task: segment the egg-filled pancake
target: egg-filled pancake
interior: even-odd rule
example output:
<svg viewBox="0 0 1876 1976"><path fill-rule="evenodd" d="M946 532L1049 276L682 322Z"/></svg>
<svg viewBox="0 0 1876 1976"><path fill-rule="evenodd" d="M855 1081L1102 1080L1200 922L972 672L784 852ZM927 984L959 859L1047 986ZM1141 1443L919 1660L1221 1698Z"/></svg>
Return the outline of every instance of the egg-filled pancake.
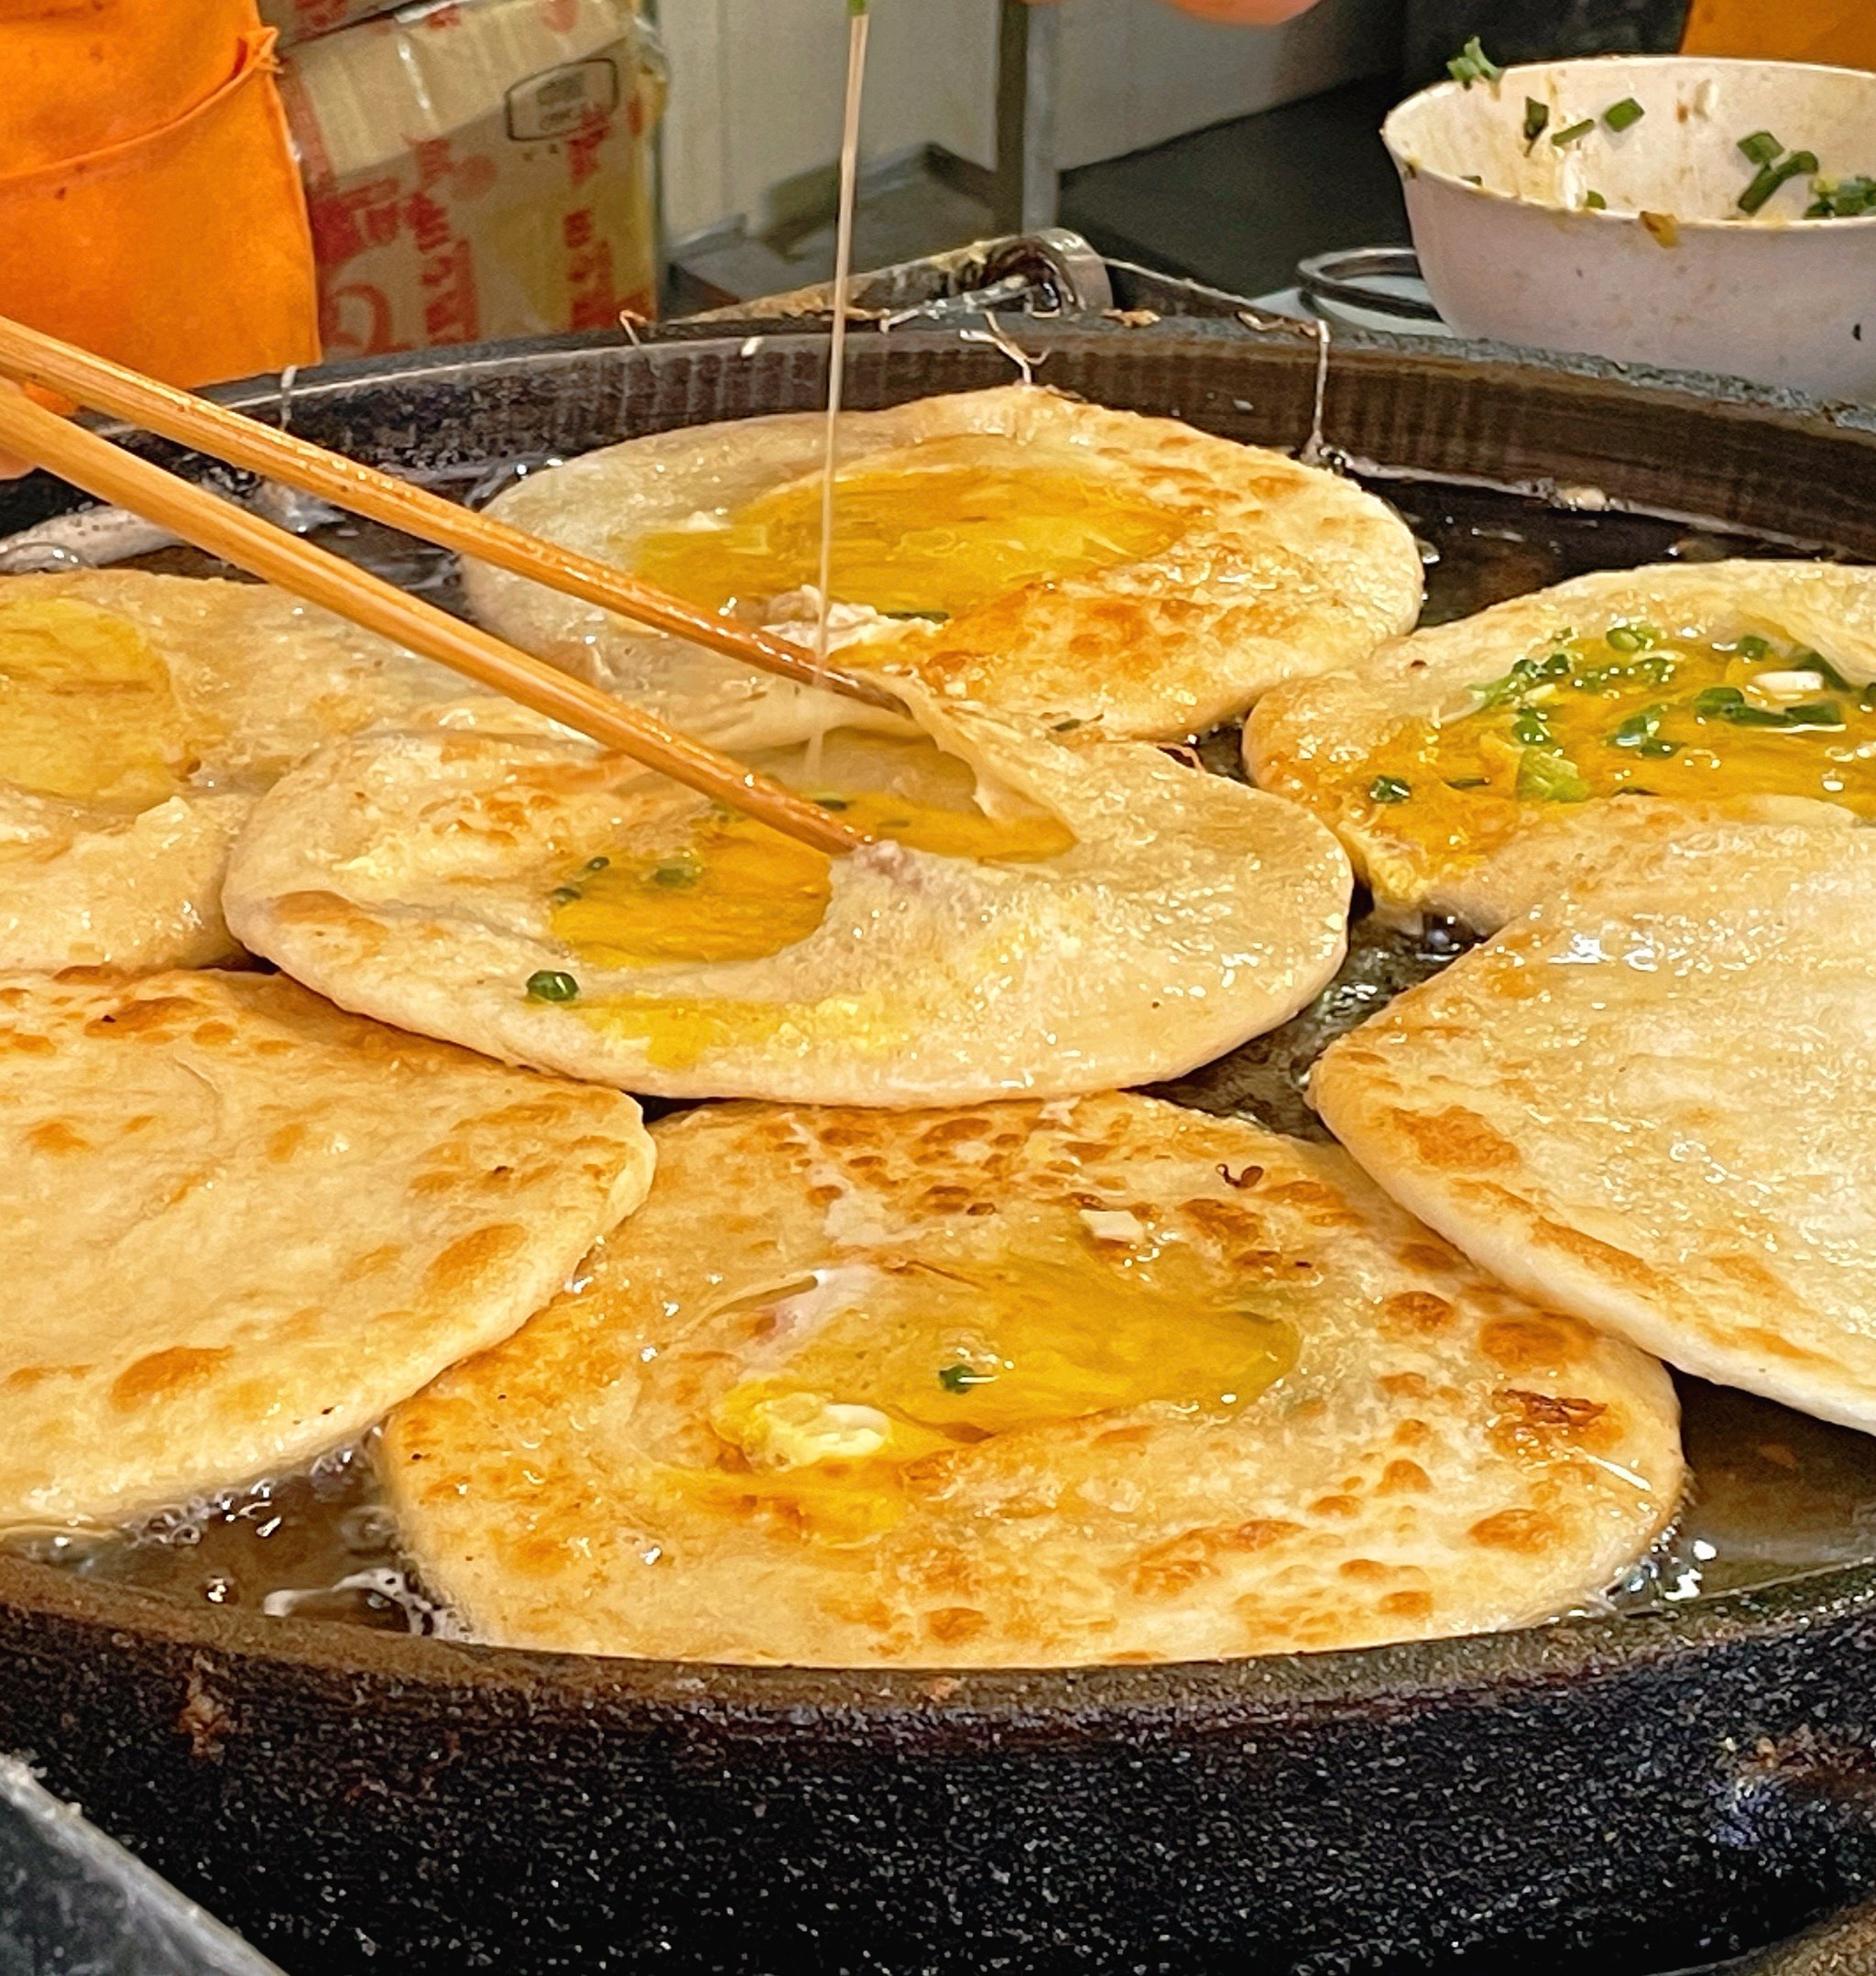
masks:
<svg viewBox="0 0 1876 1976"><path fill-rule="evenodd" d="M653 1157L636 1105L615 1092L535 1075L347 1016L280 977L202 970L115 981L76 971L0 982L0 1130L7 1183L0 1197L0 1251L12 1259L0 1319L0 1526L104 1523L231 1487L295 1465L352 1437L457 1359L505 1337L560 1289L589 1244L643 1198Z"/></svg>
<svg viewBox="0 0 1876 1976"><path fill-rule="evenodd" d="M235 954L218 903L228 845L257 792L323 739L463 689L448 673L339 618L266 586L118 571L0 577L0 971L91 964L129 971L210 964Z"/></svg>
<svg viewBox="0 0 1876 1976"><path fill-rule="evenodd" d="M1071 748L1033 728L907 688L927 728L917 739L838 729L823 745L756 759L877 840L835 861L530 715L490 703L336 743L281 781L258 806L234 855L224 904L242 940L342 1006L509 1060L657 1095L908 1106L1098 1089L1178 1075L1287 1020L1330 979L1345 950L1348 865L1330 832L1292 803L1187 768L1144 743Z"/></svg>
<svg viewBox="0 0 1876 1976"><path fill-rule="evenodd" d="M645 1207L584 1264L579 1280L509 1342L450 1371L387 1420L382 1466L403 1539L425 1578L479 1637L525 1647L671 1658L862 1666L1156 1661L1330 1648L1529 1623L1602 1591L1649 1546L1674 1510L1683 1478L1674 1394L1657 1361L1504 1292L1383 1198L1339 1152L1134 1096L900 1114L729 1105L658 1124L658 1176Z"/></svg>
<svg viewBox="0 0 1876 1976"><path fill-rule="evenodd" d="M1876 819L1876 571L1829 564L1737 562L1590 574L1388 645L1358 670L1279 689L1260 704L1246 729L1246 762L1260 785L1303 802L1340 834L1386 916L1406 921L1423 912L1452 913L1489 932L1571 877L1640 854L1693 824L1803 816L1817 802Z"/></svg>
<svg viewBox="0 0 1876 1976"><path fill-rule="evenodd" d="M1183 737L1238 714L1276 682L1353 662L1414 621L1422 594L1421 562L1408 529L1388 507L1336 475L1175 422L1088 405L1041 388L1012 386L842 415L830 588L843 664L906 674L938 692L1022 715L1055 729L1118 737ZM534 473L491 504L501 519L635 573L700 605L814 640L825 418L805 412L708 425L643 437ZM506 573L471 565L466 584L477 617L508 639L727 747L795 740L850 711L822 694L638 628Z"/></svg>
<svg viewBox="0 0 1876 1976"><path fill-rule="evenodd" d="M1314 1073L1314 1101L1339 1139L1388 1191L1510 1285L1701 1375L1867 1431L1876 1424L1876 834L1821 807L1813 824L1739 824L1699 831L1572 884L1330 1048Z"/></svg>

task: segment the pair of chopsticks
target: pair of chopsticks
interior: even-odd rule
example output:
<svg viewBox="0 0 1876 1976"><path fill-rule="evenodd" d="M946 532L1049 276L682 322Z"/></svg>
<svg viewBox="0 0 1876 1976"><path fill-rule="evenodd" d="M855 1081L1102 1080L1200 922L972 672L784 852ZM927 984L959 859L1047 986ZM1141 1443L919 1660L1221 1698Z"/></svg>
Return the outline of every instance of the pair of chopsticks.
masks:
<svg viewBox="0 0 1876 1976"><path fill-rule="evenodd" d="M107 442L19 393L0 388L0 447L102 498L136 512L231 563L402 645L824 853L844 856L869 840L826 811L635 706L575 679L338 557ZM767 671L834 691L866 704L904 710L889 691L835 668L822 669L802 650L419 487L0 316L0 377L37 385L447 549L476 558Z"/></svg>

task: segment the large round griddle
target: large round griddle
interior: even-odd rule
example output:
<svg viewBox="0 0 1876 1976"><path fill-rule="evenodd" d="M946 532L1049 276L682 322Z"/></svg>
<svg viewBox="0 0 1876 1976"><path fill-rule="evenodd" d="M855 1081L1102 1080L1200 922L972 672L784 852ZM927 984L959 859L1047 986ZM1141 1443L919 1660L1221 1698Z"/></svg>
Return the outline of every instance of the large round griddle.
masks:
<svg viewBox="0 0 1876 1976"><path fill-rule="evenodd" d="M1476 1971L1579 1968L1614 1976L1709 1959L1787 1933L1876 1874L1876 1569L1857 1567L1643 1614L1398 1648L1237 1663L1055 1672L863 1673L716 1668L521 1654L171 1601L0 1555L0 1746L30 1752L52 1786L294 1972L625 1970ZM1876 556L1876 426L1718 383L1623 375L1604 365L1337 341L1321 422L1330 446L1391 472L1571 493L1864 557ZM632 349L597 337L375 362L303 376L291 395L294 429L371 462L427 473L585 448L659 427L817 404L826 387L823 340L775 329ZM1244 439L1294 447L1311 429L1317 353L1313 340L1224 321L1020 329L1048 383ZM952 334L898 332L855 345L848 400L861 407L1005 380L1006 358ZM71 503L67 491L32 481L0 496L0 533ZM275 392L227 394L272 416Z"/></svg>

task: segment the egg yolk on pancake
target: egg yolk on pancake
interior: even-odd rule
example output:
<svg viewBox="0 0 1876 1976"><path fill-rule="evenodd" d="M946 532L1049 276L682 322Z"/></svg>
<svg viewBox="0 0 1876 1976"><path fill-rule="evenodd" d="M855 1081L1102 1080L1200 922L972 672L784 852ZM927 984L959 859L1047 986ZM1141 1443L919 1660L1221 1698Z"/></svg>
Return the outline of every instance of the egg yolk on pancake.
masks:
<svg viewBox="0 0 1876 1976"><path fill-rule="evenodd" d="M1564 632L1501 677L1470 688L1471 702L1439 719L1406 722L1348 771L1351 800L1385 813L1391 834L1455 852L1489 848L1514 829L1532 803L1565 804L1629 793L1690 801L1768 792L1826 800L1876 818L1876 686L1853 684L1816 652L1754 634L1719 642L1692 632L1670 634L1638 620L1585 639Z"/></svg>
<svg viewBox="0 0 1876 1976"><path fill-rule="evenodd" d="M173 797L193 767L189 741L168 668L136 624L71 598L42 597L29 600L0 599L0 779L38 794L141 810Z"/></svg>
<svg viewBox="0 0 1876 1976"><path fill-rule="evenodd" d="M552 932L576 956L609 967L741 961L768 957L805 938L821 924L832 895L831 857L747 817L714 808L690 813L670 837L613 850L585 860L553 892ZM970 800L976 780L928 741L875 739L829 752L821 776L808 777L799 749L776 772L866 834L945 857L1027 863L1056 857L1074 846L1074 835L1052 813L1032 806L1005 817L988 817ZM870 786L854 786L860 772Z"/></svg>
<svg viewBox="0 0 1876 1976"><path fill-rule="evenodd" d="M1107 467L1059 453L1045 454L1004 435L962 433L875 455L836 475L831 592L834 599L891 615L954 617L1033 583L1059 580L1146 559L1167 548L1187 527L1187 517L1146 497ZM774 489L711 525L649 534L637 547L636 570L647 579L711 610L770 598L818 582L822 482L818 475Z"/></svg>
<svg viewBox="0 0 1876 1976"><path fill-rule="evenodd" d="M736 1384L711 1409L725 1467L675 1474L680 1492L725 1507L747 1501L823 1543L859 1543L897 1523L923 1461L1014 1433L1049 1428L1159 1404L1194 1420L1226 1420L1242 1412L1295 1365L1298 1334L1287 1318L1249 1305L1179 1244L1121 1251L1119 1244L1063 1244L1059 1252L943 1261L907 1258L876 1268L782 1367Z"/></svg>

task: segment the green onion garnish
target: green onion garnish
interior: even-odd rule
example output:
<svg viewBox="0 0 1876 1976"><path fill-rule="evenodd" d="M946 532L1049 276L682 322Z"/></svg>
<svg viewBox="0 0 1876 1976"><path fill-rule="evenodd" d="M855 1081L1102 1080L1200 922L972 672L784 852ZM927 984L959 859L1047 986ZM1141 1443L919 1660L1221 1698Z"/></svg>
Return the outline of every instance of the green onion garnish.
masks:
<svg viewBox="0 0 1876 1976"><path fill-rule="evenodd" d="M1664 705L1655 704L1625 717L1618 726L1608 745L1624 748L1639 748L1654 738L1667 710Z"/></svg>
<svg viewBox="0 0 1876 1976"><path fill-rule="evenodd" d="M1567 652L1553 652L1535 668L1539 677L1552 679L1563 677L1571 671L1572 660Z"/></svg>
<svg viewBox="0 0 1876 1976"><path fill-rule="evenodd" d="M1818 162L1815 155L1807 150L1793 153L1780 163L1762 165L1736 202L1739 210L1750 215L1756 214L1786 182L1797 176L1817 172Z"/></svg>
<svg viewBox="0 0 1876 1976"><path fill-rule="evenodd" d="M610 864L610 857L604 856L600 856L588 860L585 869L591 872L596 872L607 868Z"/></svg>
<svg viewBox="0 0 1876 1976"><path fill-rule="evenodd" d="M1876 178L1859 176L1838 181L1817 179L1813 181L1814 202L1805 210L1805 218L1857 217L1876 213Z"/></svg>
<svg viewBox="0 0 1876 1976"><path fill-rule="evenodd" d="M1511 730L1512 737L1522 745L1529 747L1543 747L1551 741L1552 736L1542 712L1534 709L1526 709L1520 712L1513 721Z"/></svg>
<svg viewBox="0 0 1876 1976"><path fill-rule="evenodd" d="M570 974L561 971L546 970L530 975L526 984L526 995L531 999L555 1003L566 1003L576 999L580 992L578 981Z"/></svg>
<svg viewBox="0 0 1876 1976"><path fill-rule="evenodd" d="M1737 640L1734 649L1738 656L1750 661L1761 660L1771 652L1770 641L1755 634L1746 634Z"/></svg>
<svg viewBox="0 0 1876 1976"><path fill-rule="evenodd" d="M1594 118L1585 118L1553 134L1550 140L1554 147L1563 148L1593 131L1597 126Z"/></svg>
<svg viewBox="0 0 1876 1976"><path fill-rule="evenodd" d="M1817 671L1828 686L1838 691L1848 693L1856 690L1851 682L1837 668L1815 650L1806 650L1794 655L1792 661L1794 668Z"/></svg>
<svg viewBox="0 0 1876 1976"><path fill-rule="evenodd" d="M1481 787L1489 786L1489 777L1478 775L1447 778L1445 781L1445 786L1456 791L1462 791Z"/></svg>
<svg viewBox="0 0 1876 1976"><path fill-rule="evenodd" d="M938 1382L949 1392L959 1393L981 1384L992 1382L996 1376L993 1372L981 1371L966 1364L956 1364L942 1368L937 1374Z"/></svg>
<svg viewBox="0 0 1876 1976"><path fill-rule="evenodd" d="M652 868L650 878L653 884L663 889L682 889L695 884L703 873L701 861L693 853L681 853L661 859Z"/></svg>
<svg viewBox="0 0 1876 1976"><path fill-rule="evenodd" d="M1707 717L1729 717L1729 709L1746 705L1743 692L1736 686L1721 684L1704 688L1696 697L1693 709L1696 715Z"/></svg>
<svg viewBox="0 0 1876 1976"><path fill-rule="evenodd" d="M578 888L564 885L553 889L550 895L551 901L557 905L565 905L580 899L584 896Z"/></svg>
<svg viewBox="0 0 1876 1976"><path fill-rule="evenodd" d="M1838 705L1834 702L1824 701L1794 705L1784 710L1784 723L1791 726L1818 726L1839 727L1845 725L1844 717Z"/></svg>
<svg viewBox="0 0 1876 1976"><path fill-rule="evenodd" d="M1533 144L1548 126L1551 112L1548 104L1536 99L1526 98L1522 131L1527 145Z"/></svg>
<svg viewBox="0 0 1876 1976"><path fill-rule="evenodd" d="M1661 633L1643 620L1613 625L1605 634L1606 641L1612 649L1627 653L1638 652L1660 642Z"/></svg>
<svg viewBox="0 0 1876 1976"><path fill-rule="evenodd" d="M1504 71L1484 53L1478 36L1474 35L1467 41L1459 54L1449 60L1446 66L1450 76L1468 90L1476 80L1496 82Z"/></svg>
<svg viewBox="0 0 1876 1976"><path fill-rule="evenodd" d="M1634 98L1630 97L1618 102L1603 113L1603 122L1612 131L1619 132L1628 129L1645 115L1644 108Z"/></svg>
<svg viewBox="0 0 1876 1976"><path fill-rule="evenodd" d="M1409 799L1412 793L1412 784L1393 776L1380 775L1370 782L1368 792L1370 800L1379 803L1391 804L1402 802Z"/></svg>
<svg viewBox="0 0 1876 1976"><path fill-rule="evenodd" d="M828 795L822 795L812 799L817 806L831 812L840 812L851 807L849 799Z"/></svg>
<svg viewBox="0 0 1876 1976"><path fill-rule="evenodd" d="M1560 752L1527 748L1521 758L1514 791L1520 800L1572 802L1587 801L1592 792L1588 781L1579 775L1570 759Z"/></svg>
<svg viewBox="0 0 1876 1976"><path fill-rule="evenodd" d="M1607 210L1607 199L1599 192L1592 190L1585 192L1583 203L1585 207L1591 210Z"/></svg>
<svg viewBox="0 0 1876 1976"><path fill-rule="evenodd" d="M1769 130L1761 130L1739 141L1737 147L1749 160L1758 166L1769 165L1783 153L1784 147Z"/></svg>

